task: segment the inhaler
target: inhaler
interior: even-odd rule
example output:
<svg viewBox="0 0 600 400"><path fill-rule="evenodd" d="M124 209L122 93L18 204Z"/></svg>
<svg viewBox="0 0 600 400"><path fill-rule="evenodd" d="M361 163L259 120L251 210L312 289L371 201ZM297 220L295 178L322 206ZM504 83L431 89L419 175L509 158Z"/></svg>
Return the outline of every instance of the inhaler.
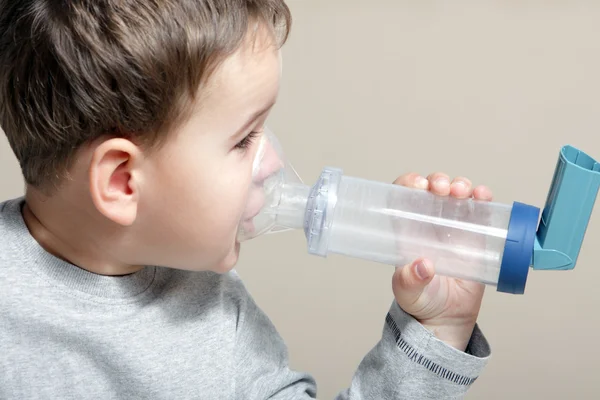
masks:
<svg viewBox="0 0 600 400"><path fill-rule="evenodd" d="M561 149L544 209L518 202L511 204L438 196L428 191L347 176L339 168L325 167L314 185L305 185L285 157L278 139L266 129L261 137L253 167L253 184L249 194L253 205L240 224L237 241L242 242L265 234L293 230L304 230L309 254L325 257L336 254L394 266L406 265L419 258L427 258L434 263L437 274L483 283L495 287L502 293L524 294L529 270L569 270L575 267L600 185L600 164L583 152L572 146L565 146Z"/></svg>

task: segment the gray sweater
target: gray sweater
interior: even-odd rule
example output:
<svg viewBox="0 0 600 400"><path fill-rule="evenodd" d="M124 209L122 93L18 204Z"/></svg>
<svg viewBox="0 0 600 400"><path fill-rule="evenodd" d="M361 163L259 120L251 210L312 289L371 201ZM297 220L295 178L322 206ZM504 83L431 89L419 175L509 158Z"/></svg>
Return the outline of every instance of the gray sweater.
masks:
<svg viewBox="0 0 600 400"><path fill-rule="evenodd" d="M96 275L57 259L43 250L29 233L21 214L22 198L0 204L0 399L316 399L316 384L310 375L290 369L285 344L268 318L255 303L235 272L220 275L207 272L188 272L150 266L130 276L112 277ZM382 318L383 330L381 339L358 366L350 387L340 392L338 399L461 399L481 372L490 354L488 344L477 326L466 353L460 352L438 340L394 303L386 317Z"/></svg>

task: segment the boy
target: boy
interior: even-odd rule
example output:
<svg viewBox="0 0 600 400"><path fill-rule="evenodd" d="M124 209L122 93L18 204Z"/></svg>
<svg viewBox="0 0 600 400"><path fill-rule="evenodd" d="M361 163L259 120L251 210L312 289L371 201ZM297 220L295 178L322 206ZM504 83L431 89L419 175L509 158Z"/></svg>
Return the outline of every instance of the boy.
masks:
<svg viewBox="0 0 600 400"><path fill-rule="evenodd" d="M286 348L269 319L260 311L233 270L240 249L235 235L244 216L257 144L279 88L280 48L289 33L290 14L282 0L0 0L0 123L20 163L27 186L25 197L0 204L0 397L14 399L51 398L104 398L299 399L316 398L316 384L309 375L288 369ZM395 300L385 321L382 338L359 366L350 387L339 395L338 399L394 399L461 398L475 380L489 357L489 347L476 324L484 286L433 275L435 269L426 259L397 270L392 281ZM449 179L439 172L426 179L412 173L399 178L396 183L459 197L492 198L486 186L473 189L466 178Z"/></svg>

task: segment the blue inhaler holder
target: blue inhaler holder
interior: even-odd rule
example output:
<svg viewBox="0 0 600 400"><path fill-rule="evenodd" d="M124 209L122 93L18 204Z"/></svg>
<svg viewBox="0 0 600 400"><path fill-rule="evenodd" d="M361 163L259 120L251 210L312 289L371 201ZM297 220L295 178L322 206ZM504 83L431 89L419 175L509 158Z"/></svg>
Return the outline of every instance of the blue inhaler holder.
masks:
<svg viewBox="0 0 600 400"><path fill-rule="evenodd" d="M538 270L572 270L576 264L600 186L600 164L588 155L575 147L567 145L561 149L552 182L542 214L539 219L539 208L517 202L513 205L498 283L498 291L516 294L524 293L529 269Z"/></svg>

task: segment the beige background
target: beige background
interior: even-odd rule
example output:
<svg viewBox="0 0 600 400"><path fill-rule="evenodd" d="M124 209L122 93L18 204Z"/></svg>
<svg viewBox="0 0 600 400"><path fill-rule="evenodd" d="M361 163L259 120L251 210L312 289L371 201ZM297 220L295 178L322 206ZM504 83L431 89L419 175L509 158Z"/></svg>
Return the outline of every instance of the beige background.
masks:
<svg viewBox="0 0 600 400"><path fill-rule="evenodd" d="M280 100L270 123L281 139L290 158L305 181L312 183L325 164L343 167L347 174L386 181L412 169L425 174L440 169L453 175L462 174L492 187L501 203L516 200L543 206L559 148L568 142L600 158L600 3L589 1L491 1L469 2L418 1L290 0L296 23L285 52L284 80ZM390 281L393 268L336 257L326 260L306 255L304 238L298 232L263 238L247 245L239 269L260 305L267 311L288 343L293 366L313 372L320 384L320 398L330 398L348 383L357 364L378 339L391 298ZM468 399L600 399L598 328L600 324L599 265L600 209L593 216L578 265L574 272L532 272L524 297L487 292L480 321L494 349L492 361L470 393ZM0 199L20 195L23 189L17 165L3 136L0 140Z"/></svg>

